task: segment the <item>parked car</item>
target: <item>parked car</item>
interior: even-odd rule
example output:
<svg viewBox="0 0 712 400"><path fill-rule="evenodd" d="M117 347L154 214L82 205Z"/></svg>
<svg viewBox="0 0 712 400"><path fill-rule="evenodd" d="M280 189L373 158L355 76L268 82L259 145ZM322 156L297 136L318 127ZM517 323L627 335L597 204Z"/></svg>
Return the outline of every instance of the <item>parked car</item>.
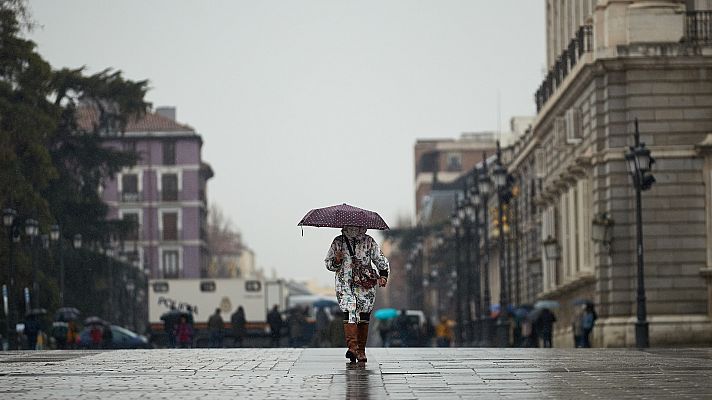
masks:
<svg viewBox="0 0 712 400"><path fill-rule="evenodd" d="M137 334L125 328L115 325L110 325L112 336L112 343L107 346L103 346L103 348L116 349L148 349L153 347L145 336ZM79 340L79 348L91 348L91 341L90 326L86 326L80 333ZM101 328L105 329L110 326L104 325Z"/></svg>

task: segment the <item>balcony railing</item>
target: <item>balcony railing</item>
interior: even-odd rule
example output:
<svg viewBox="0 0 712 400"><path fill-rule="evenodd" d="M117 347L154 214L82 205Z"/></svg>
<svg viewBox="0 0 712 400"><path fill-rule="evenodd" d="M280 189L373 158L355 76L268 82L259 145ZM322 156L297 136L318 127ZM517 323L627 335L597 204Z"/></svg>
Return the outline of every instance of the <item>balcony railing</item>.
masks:
<svg viewBox="0 0 712 400"><path fill-rule="evenodd" d="M125 191L121 193L121 196L122 202L136 202L140 201L140 194L137 192L127 192Z"/></svg>
<svg viewBox="0 0 712 400"><path fill-rule="evenodd" d="M686 16L686 23L685 27L686 31L685 41L688 42L698 44L712 44L712 11L689 11Z"/></svg>
<svg viewBox="0 0 712 400"><path fill-rule="evenodd" d="M584 53L590 52L593 47L593 35L592 26L585 25L580 27L576 35L558 58L552 69L548 73L546 77L535 94L535 100L537 108L537 113L541 110L580 59Z"/></svg>

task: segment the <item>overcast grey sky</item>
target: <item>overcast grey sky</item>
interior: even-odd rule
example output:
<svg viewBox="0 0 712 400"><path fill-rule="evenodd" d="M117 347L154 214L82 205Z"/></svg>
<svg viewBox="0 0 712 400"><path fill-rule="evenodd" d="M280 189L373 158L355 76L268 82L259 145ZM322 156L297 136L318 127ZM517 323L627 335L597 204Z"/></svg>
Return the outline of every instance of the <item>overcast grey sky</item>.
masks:
<svg viewBox="0 0 712 400"><path fill-rule="evenodd" d="M204 138L203 157L217 173L209 185L209 200L220 205L243 233L246 243L256 251L258 265L288 278L314 278L333 285L333 275L324 269L323 258L336 229L305 228L304 238L296 224L309 209L345 202L377 211L393 226L398 215L413 215L413 145L418 138L456 137L462 132L498 129L497 94L501 94L501 127L505 128L511 115L534 115L533 93L541 81L545 60L544 1L520 0L353 0L253 1L35 0L29 2L39 27L31 35L41 53L55 68L85 66L93 73L109 66L124 71L129 79L150 79L152 89L147 98L155 105L176 105L178 120L194 127Z"/></svg>

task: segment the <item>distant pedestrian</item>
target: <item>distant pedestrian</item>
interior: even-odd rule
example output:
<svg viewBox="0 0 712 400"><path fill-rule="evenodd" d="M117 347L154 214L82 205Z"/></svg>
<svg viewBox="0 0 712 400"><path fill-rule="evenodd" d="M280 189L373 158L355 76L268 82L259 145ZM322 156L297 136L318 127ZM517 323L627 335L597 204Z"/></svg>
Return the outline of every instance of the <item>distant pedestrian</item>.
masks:
<svg viewBox="0 0 712 400"><path fill-rule="evenodd" d="M332 319L329 324L328 331L328 336L330 347L345 347L346 345L344 335L343 320L337 316L340 314L340 310L336 309L333 314L338 315Z"/></svg>
<svg viewBox="0 0 712 400"><path fill-rule="evenodd" d="M169 311L161 315L160 319L164 322L164 331L167 337L167 346L170 348L175 348L176 346L175 330L179 319L180 314L174 305L171 305Z"/></svg>
<svg viewBox="0 0 712 400"><path fill-rule="evenodd" d="M582 328L583 332L582 339L582 347L587 348L591 347L590 335L594 327L597 316L593 304L589 303L585 305L582 320Z"/></svg>
<svg viewBox="0 0 712 400"><path fill-rule="evenodd" d="M398 317L395 318L394 323L394 329L396 336L397 334L398 342L400 347L405 347L409 346L410 342L410 325L406 310L403 309Z"/></svg>
<svg viewBox="0 0 712 400"><path fill-rule="evenodd" d="M113 333L111 327L111 325L107 323L107 324L102 327L102 345L101 347L105 349L109 349L113 348Z"/></svg>
<svg viewBox="0 0 712 400"><path fill-rule="evenodd" d="M315 347L325 347L328 340L328 330L330 322L330 318L329 315L324 307L318 309L316 314L315 329L315 333L313 337L312 345Z"/></svg>
<svg viewBox="0 0 712 400"><path fill-rule="evenodd" d="M234 343L235 347L242 347L244 338L246 334L246 321L244 309L242 306L239 306L237 310L232 314L231 318L231 322L232 330L234 338Z"/></svg>
<svg viewBox="0 0 712 400"><path fill-rule="evenodd" d="M89 331L90 341L90 348L94 349L98 349L102 348L102 341L103 333L101 325L97 324L92 324Z"/></svg>
<svg viewBox="0 0 712 400"><path fill-rule="evenodd" d="M284 322L282 318L277 305L274 305L272 309L269 313L267 317L267 321L270 328L270 333L272 341L272 347L280 347L281 332L282 328Z"/></svg>
<svg viewBox="0 0 712 400"><path fill-rule="evenodd" d="M69 328L69 324L64 321L53 321L51 328L51 335L55 342L56 349L67 349L67 341Z"/></svg>
<svg viewBox="0 0 712 400"><path fill-rule="evenodd" d="M175 329L175 336L177 341L178 347L183 348L191 348L193 343L193 329L192 325L188 321L188 317L184 315L180 315L180 320Z"/></svg>
<svg viewBox="0 0 712 400"><path fill-rule="evenodd" d="M378 330L381 341L381 347L390 347L390 343L391 325L390 321L380 320L378 323Z"/></svg>
<svg viewBox="0 0 712 400"><path fill-rule="evenodd" d="M579 348L584 347L583 342L583 337L584 333L583 326L583 322L584 312L585 306L576 306L572 319L572 332L574 340L574 347Z"/></svg>
<svg viewBox="0 0 712 400"><path fill-rule="evenodd" d="M536 324L535 322L537 332L538 332L542 340L544 348L551 348L553 345L552 341L553 333L553 325L555 321L556 323L556 318L553 312L546 308L545 308L540 311Z"/></svg>
<svg viewBox="0 0 712 400"><path fill-rule="evenodd" d="M67 338L66 342L69 349L76 349L78 344L79 336L79 330L76 321L69 321L68 324Z"/></svg>
<svg viewBox="0 0 712 400"><path fill-rule="evenodd" d="M220 308L216 308L214 314L212 314L208 320L208 327L210 338L210 347L217 348L223 348L223 337L224 321L222 317Z"/></svg>
<svg viewBox="0 0 712 400"><path fill-rule="evenodd" d="M446 316L442 316L439 324L435 327L436 343L438 347L450 347L453 339L453 332L451 327L449 321Z"/></svg>
<svg viewBox="0 0 712 400"><path fill-rule="evenodd" d="M289 342L290 347L301 347L306 323L306 320L304 316L304 313L301 308L297 306L293 309L292 309L287 318L287 326L288 330Z"/></svg>
<svg viewBox="0 0 712 400"><path fill-rule="evenodd" d="M31 350L35 350L37 345L37 340L39 333L41 329L40 322L35 315L28 315L24 323L24 330L23 332L27 339L27 347Z"/></svg>
<svg viewBox="0 0 712 400"><path fill-rule="evenodd" d="M435 328L428 317L425 317L424 322L420 330L420 337L419 344L424 347L432 347L432 340L435 335Z"/></svg>

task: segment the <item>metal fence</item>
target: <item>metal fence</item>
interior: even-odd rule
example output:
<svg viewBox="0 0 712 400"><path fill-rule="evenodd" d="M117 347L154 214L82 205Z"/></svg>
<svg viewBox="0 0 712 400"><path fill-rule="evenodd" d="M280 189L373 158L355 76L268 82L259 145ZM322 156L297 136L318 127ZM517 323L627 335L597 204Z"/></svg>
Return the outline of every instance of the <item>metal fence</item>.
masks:
<svg viewBox="0 0 712 400"><path fill-rule="evenodd" d="M546 77L535 94L535 100L537 108L537 112L539 112L563 81L568 74L580 59L584 53L592 51L593 43L592 25L585 25L580 27L576 35L571 41L566 49L561 53L553 67L548 73Z"/></svg>
<svg viewBox="0 0 712 400"><path fill-rule="evenodd" d="M697 44L712 44L712 11L693 11L687 12L686 19L686 23L685 27L686 31L685 41Z"/></svg>

